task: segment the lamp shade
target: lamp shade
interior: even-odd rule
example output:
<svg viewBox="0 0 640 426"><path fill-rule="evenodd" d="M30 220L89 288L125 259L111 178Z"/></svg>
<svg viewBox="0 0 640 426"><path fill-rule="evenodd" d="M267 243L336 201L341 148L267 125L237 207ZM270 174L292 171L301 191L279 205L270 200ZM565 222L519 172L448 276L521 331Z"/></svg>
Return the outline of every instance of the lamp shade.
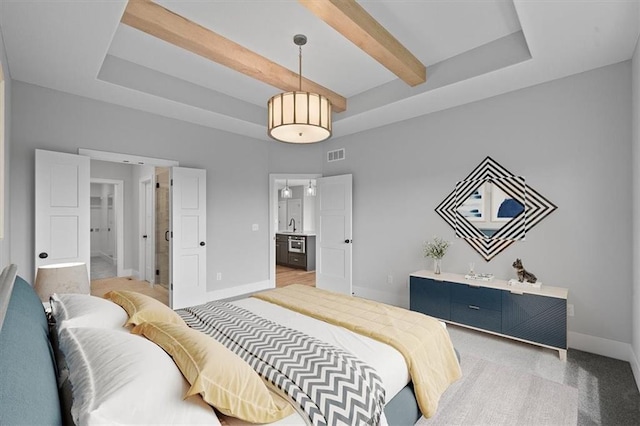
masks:
<svg viewBox="0 0 640 426"><path fill-rule="evenodd" d="M38 268L35 282L34 289L42 301L47 302L52 293L73 293L90 294L90 283L88 275L87 268L85 263L62 263L42 266Z"/></svg>
<svg viewBox="0 0 640 426"><path fill-rule="evenodd" d="M325 96L313 93L297 91L283 93L273 96L268 102L268 133L270 137L282 142L303 144L319 142L328 139L332 133L332 104Z"/></svg>

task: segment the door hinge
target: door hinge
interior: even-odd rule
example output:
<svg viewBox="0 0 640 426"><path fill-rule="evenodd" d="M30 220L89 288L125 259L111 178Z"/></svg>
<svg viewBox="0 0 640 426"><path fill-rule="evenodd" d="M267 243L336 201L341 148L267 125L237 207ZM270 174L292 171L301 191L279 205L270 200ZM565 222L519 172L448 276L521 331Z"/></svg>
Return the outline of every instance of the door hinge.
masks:
<svg viewBox="0 0 640 426"><path fill-rule="evenodd" d="M160 274L160 273L159 269L158 270L157 268L155 273L158 277Z"/></svg>
<svg viewBox="0 0 640 426"><path fill-rule="evenodd" d="M173 290L173 283L171 283L170 286L171 290Z"/></svg>
<svg viewBox="0 0 640 426"><path fill-rule="evenodd" d="M173 179L170 180L170 185L173 186Z"/></svg>
<svg viewBox="0 0 640 426"><path fill-rule="evenodd" d="M155 185L156 189L158 189L160 188L160 186L159 182L156 182L156 187Z"/></svg>

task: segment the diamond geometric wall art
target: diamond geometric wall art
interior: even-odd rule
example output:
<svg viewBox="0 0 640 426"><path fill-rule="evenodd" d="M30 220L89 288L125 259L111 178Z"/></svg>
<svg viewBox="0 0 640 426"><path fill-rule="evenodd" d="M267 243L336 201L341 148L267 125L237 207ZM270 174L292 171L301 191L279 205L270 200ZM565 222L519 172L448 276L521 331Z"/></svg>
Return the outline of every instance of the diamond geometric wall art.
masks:
<svg viewBox="0 0 640 426"><path fill-rule="evenodd" d="M434 209L454 230L457 236L469 243L487 262L516 241L524 240L526 233L558 207L528 185L523 177L514 175L490 157L486 157L465 179L457 183L453 191Z"/></svg>

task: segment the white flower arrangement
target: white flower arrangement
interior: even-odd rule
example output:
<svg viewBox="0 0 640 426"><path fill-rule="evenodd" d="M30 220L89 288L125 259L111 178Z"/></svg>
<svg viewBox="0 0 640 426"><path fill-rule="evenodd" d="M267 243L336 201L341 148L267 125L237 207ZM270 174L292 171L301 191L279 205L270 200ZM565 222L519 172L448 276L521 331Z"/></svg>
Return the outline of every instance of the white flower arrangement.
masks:
<svg viewBox="0 0 640 426"><path fill-rule="evenodd" d="M423 250L424 254L424 257L429 257L435 259L441 259L445 256L448 249L451 243L436 235L432 241L428 242L425 241Z"/></svg>

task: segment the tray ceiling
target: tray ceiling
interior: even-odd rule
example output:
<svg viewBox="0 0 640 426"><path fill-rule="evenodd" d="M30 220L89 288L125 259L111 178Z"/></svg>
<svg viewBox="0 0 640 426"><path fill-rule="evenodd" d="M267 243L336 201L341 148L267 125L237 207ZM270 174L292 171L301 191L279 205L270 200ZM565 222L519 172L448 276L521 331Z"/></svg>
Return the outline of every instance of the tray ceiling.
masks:
<svg viewBox="0 0 640 426"><path fill-rule="evenodd" d="M303 75L347 98L347 110L334 115L334 138L470 102L631 58L638 35L638 2L600 1L407 1L360 1L360 5L427 67L427 82L412 88L296 1L266 0L224 1L156 1L162 6L297 73L297 48L292 41L293 34L304 33L310 40L303 50ZM12 79L261 139L266 139L266 101L280 90L121 23L127 1L78 1L50 0L46 2L0 2L0 22Z"/></svg>

